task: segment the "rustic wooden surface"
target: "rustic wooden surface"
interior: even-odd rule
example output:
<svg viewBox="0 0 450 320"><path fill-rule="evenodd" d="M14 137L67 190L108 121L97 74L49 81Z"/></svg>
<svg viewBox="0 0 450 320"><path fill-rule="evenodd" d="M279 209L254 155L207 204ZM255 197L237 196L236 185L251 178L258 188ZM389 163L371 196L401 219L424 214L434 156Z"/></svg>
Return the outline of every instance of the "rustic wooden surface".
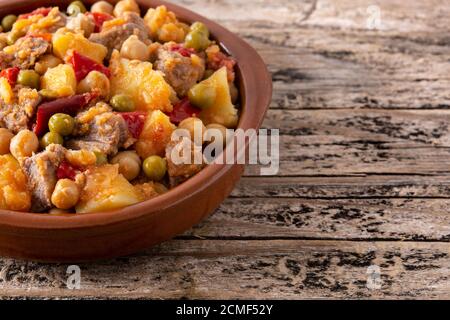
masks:
<svg viewBox="0 0 450 320"><path fill-rule="evenodd" d="M178 238L135 256L81 266L81 290L66 289L67 265L49 265L3 259L0 263L0 296L7 298L37 297L134 298L450 298L450 126L450 24L450 1L356 0L178 0L177 2L216 20L245 38L261 53L273 74L274 98L264 126L281 129L281 170L277 177L258 177L256 168L249 168L240 185L213 216ZM367 21L374 4L381 9L381 23L377 30L368 29ZM382 287L367 286L370 266L379 268Z"/></svg>

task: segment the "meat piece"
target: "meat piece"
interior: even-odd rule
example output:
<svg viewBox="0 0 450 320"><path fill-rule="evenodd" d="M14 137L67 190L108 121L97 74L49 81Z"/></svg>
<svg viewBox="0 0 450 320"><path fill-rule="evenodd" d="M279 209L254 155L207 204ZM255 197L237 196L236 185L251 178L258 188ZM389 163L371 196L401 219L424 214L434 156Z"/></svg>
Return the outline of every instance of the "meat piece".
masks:
<svg viewBox="0 0 450 320"><path fill-rule="evenodd" d="M50 49L50 44L42 38L36 37L27 36L19 39L14 45L7 47L7 51L0 51L0 69L4 70L5 69L11 67L18 67L21 69L28 69L33 68L39 57L47 53Z"/></svg>
<svg viewBox="0 0 450 320"><path fill-rule="evenodd" d="M148 30L143 19L137 14L133 12L125 12L121 18L125 20L125 23L121 25L117 25L109 28L104 27L100 33L93 33L89 38L90 41L101 44L108 48L109 52L107 58L109 59L114 49L120 50L124 42L132 35L136 35L139 39L145 43L150 43Z"/></svg>
<svg viewBox="0 0 450 320"><path fill-rule="evenodd" d="M32 206L31 208L32 212L42 212L47 211L52 208L51 197L57 181L56 172L57 169L64 158L65 148L60 145L51 144L43 152L36 154L31 157L24 160L22 167L28 178L28 188L30 191L32 198Z"/></svg>
<svg viewBox="0 0 450 320"><path fill-rule="evenodd" d="M34 115L37 107L41 100L40 96L35 89L27 88L20 88L17 95L17 101L13 103L9 104L5 103L1 98L0 101L0 127L4 127L10 130L14 133L18 133L20 131L29 127L30 120Z"/></svg>
<svg viewBox="0 0 450 320"><path fill-rule="evenodd" d="M79 150L82 149L90 151L97 151L109 156L117 153L119 149L123 147L127 148L134 143L134 139L132 139L128 131L127 125L122 117L111 112L107 112L95 116L88 126L88 130L81 130L87 133L79 139L70 140L66 144L68 148Z"/></svg>
<svg viewBox="0 0 450 320"><path fill-rule="evenodd" d="M203 78L205 67L205 61L197 55L192 55L189 57L184 56L178 51L172 50L171 46L177 45L173 43L169 43L159 48L157 54L157 59L155 65L156 69L164 73L164 78L172 87L180 98L186 96L190 88Z"/></svg>
<svg viewBox="0 0 450 320"><path fill-rule="evenodd" d="M205 164L203 163L199 164L195 164L195 147L194 143L190 141L186 146L182 142L172 141L166 146L166 157L168 166L168 170L170 186L174 187L182 183L199 172L204 168ZM176 160L182 160L184 157L184 151L189 150L190 154L186 158L188 159L190 155L190 161L186 161L189 163L180 163L172 158L175 154L181 158ZM196 147L199 154L200 159L202 159L202 147Z"/></svg>

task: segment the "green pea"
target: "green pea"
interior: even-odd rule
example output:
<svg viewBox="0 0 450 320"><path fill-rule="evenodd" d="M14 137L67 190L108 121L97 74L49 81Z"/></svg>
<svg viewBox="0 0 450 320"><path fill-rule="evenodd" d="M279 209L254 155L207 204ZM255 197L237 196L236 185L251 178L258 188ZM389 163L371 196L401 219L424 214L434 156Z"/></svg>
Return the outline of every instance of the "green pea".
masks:
<svg viewBox="0 0 450 320"><path fill-rule="evenodd" d="M73 131L74 130L75 122L73 118L69 115L62 113L57 113L52 116L49 120L48 127L49 125L50 132L53 132L58 134L62 136L66 136L70 135Z"/></svg>
<svg viewBox="0 0 450 320"><path fill-rule="evenodd" d="M209 30L206 26L206 25L200 22L196 22L192 24L190 28L191 31L198 31L205 35L207 39L208 37L209 39L210 34Z"/></svg>
<svg viewBox="0 0 450 320"><path fill-rule="evenodd" d="M51 144L58 144L62 145L64 142L63 138L60 134L53 132L48 132L41 138L40 143L41 148L44 149Z"/></svg>
<svg viewBox="0 0 450 320"><path fill-rule="evenodd" d="M80 13L85 13L87 10L83 3L80 1L74 1L68 6L67 10L67 14L70 16L76 16Z"/></svg>
<svg viewBox="0 0 450 320"><path fill-rule="evenodd" d="M158 156L149 156L143 163L143 170L147 177L154 181L159 181L165 176L167 169L167 164L166 160Z"/></svg>
<svg viewBox="0 0 450 320"><path fill-rule="evenodd" d="M111 105L113 109L119 112L131 112L135 110L135 106L134 102L131 97L127 95L120 94L112 97L110 101Z"/></svg>
<svg viewBox="0 0 450 320"><path fill-rule="evenodd" d="M14 23L17 21L18 17L15 15L7 15L2 19L1 24L2 27L4 32L6 32L10 31L13 27Z"/></svg>
<svg viewBox="0 0 450 320"><path fill-rule="evenodd" d="M47 89L43 89L39 91L39 93L43 98L48 99L54 99L58 98L58 94L55 92L51 90Z"/></svg>
<svg viewBox="0 0 450 320"><path fill-rule="evenodd" d="M19 73L17 80L17 83L24 86L36 89L39 89L40 83L40 75L36 72L33 70L21 70Z"/></svg>
<svg viewBox="0 0 450 320"><path fill-rule="evenodd" d="M210 44L210 42L207 36L201 32L197 30L192 30L194 31L189 32L185 40L185 45L186 47L195 49L197 51L202 51L206 49Z"/></svg>
<svg viewBox="0 0 450 320"><path fill-rule="evenodd" d="M95 157L96 155L97 160L96 164L98 165L102 165L108 163L108 159L107 159L106 155L98 151L94 151Z"/></svg>
<svg viewBox="0 0 450 320"><path fill-rule="evenodd" d="M203 83L199 83L191 88L188 93L188 97L190 102L195 106L201 109L206 109L211 107L215 103L216 97L216 89L212 86L208 84Z"/></svg>

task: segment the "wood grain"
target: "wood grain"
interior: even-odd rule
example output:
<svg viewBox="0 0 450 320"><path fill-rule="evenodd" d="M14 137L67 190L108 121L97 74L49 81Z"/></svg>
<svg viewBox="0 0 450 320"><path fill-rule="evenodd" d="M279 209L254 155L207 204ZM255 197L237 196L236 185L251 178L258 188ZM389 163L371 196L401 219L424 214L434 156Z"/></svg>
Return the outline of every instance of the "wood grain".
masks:
<svg viewBox="0 0 450 320"><path fill-rule="evenodd" d="M176 0L176 2L221 23L244 38L261 53L272 73L274 88L273 103L263 126L280 129L281 169L277 176L261 177L257 166L248 167L244 178L228 200L208 219L178 238L135 256L82 265L82 286L80 290L66 290L66 265L51 265L0 259L0 296L4 298L223 298L274 298L278 299L345 298L449 298L450 202L450 97L449 30L450 1L354 0ZM369 266L379 266L383 286L373 290L367 288ZM367 24L372 4L380 8L381 18L379 28L371 31Z"/></svg>
<svg viewBox="0 0 450 320"><path fill-rule="evenodd" d="M136 256L80 266L82 279L80 291L65 289L67 265L54 265L23 263L7 260L0 263L1 268L0 277L3 281L1 294L5 297L41 297L66 298L74 297L93 298L214 298L232 299L254 297L295 299L330 298L424 298L449 297L449 245L440 243L379 242L275 240L268 241L173 241ZM382 283L380 289L367 289L370 266L378 266Z"/></svg>

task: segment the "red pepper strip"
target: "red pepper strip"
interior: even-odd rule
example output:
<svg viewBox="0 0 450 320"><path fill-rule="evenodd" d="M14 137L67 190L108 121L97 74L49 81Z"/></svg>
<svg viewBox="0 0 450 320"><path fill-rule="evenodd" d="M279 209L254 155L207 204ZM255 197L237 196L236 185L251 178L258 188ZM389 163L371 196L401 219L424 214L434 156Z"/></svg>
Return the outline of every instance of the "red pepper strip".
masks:
<svg viewBox="0 0 450 320"><path fill-rule="evenodd" d="M147 115L147 113L145 112L123 112L117 114L121 115L127 124L128 128L129 131L134 138L137 139L139 138L143 130Z"/></svg>
<svg viewBox="0 0 450 320"><path fill-rule="evenodd" d="M18 19L27 19L32 16L37 15L43 15L44 17L48 16L48 15L52 9L53 8L39 8L27 14L25 14L19 15Z"/></svg>
<svg viewBox="0 0 450 320"><path fill-rule="evenodd" d="M58 168L56 173L58 180L61 179L68 179L75 180L76 174L77 176L77 171L81 171L77 168L72 165L68 162L64 160L60 165Z"/></svg>
<svg viewBox="0 0 450 320"><path fill-rule="evenodd" d="M85 14L88 16L90 16L94 19L95 27L94 32L96 33L101 32L102 27L104 22L108 21L113 19L113 16L109 15L110 14L96 12L92 13L89 12Z"/></svg>
<svg viewBox="0 0 450 320"><path fill-rule="evenodd" d="M73 116L98 96L92 93L86 93L86 94L71 96L73 97L63 98L49 102L43 104L38 107L36 119L36 123L33 129L36 135L40 136L44 134L48 131L48 122L52 115L59 113L64 113Z"/></svg>
<svg viewBox="0 0 450 320"><path fill-rule="evenodd" d="M1 70L0 77L6 78L11 86L15 86L20 69L17 67L14 67L6 69L2 71Z"/></svg>
<svg viewBox="0 0 450 320"><path fill-rule="evenodd" d="M187 118L196 116L197 115L201 112L201 110L191 105L188 98L184 98L184 99L175 105L174 104L173 110L172 112L168 114L172 123L177 124L178 124L182 121Z"/></svg>
<svg viewBox="0 0 450 320"><path fill-rule="evenodd" d="M189 57L193 54L195 54L195 50L191 48L186 48L183 46L178 44L174 44L170 49L170 51L174 52L178 52L179 53L183 56L185 57Z"/></svg>
<svg viewBox="0 0 450 320"><path fill-rule="evenodd" d="M110 70L106 67L87 57L82 55L75 51L74 50L71 59L70 57L70 62L73 66L75 73L77 81L81 81L83 79L92 71L98 71L104 73L108 77L112 76Z"/></svg>

